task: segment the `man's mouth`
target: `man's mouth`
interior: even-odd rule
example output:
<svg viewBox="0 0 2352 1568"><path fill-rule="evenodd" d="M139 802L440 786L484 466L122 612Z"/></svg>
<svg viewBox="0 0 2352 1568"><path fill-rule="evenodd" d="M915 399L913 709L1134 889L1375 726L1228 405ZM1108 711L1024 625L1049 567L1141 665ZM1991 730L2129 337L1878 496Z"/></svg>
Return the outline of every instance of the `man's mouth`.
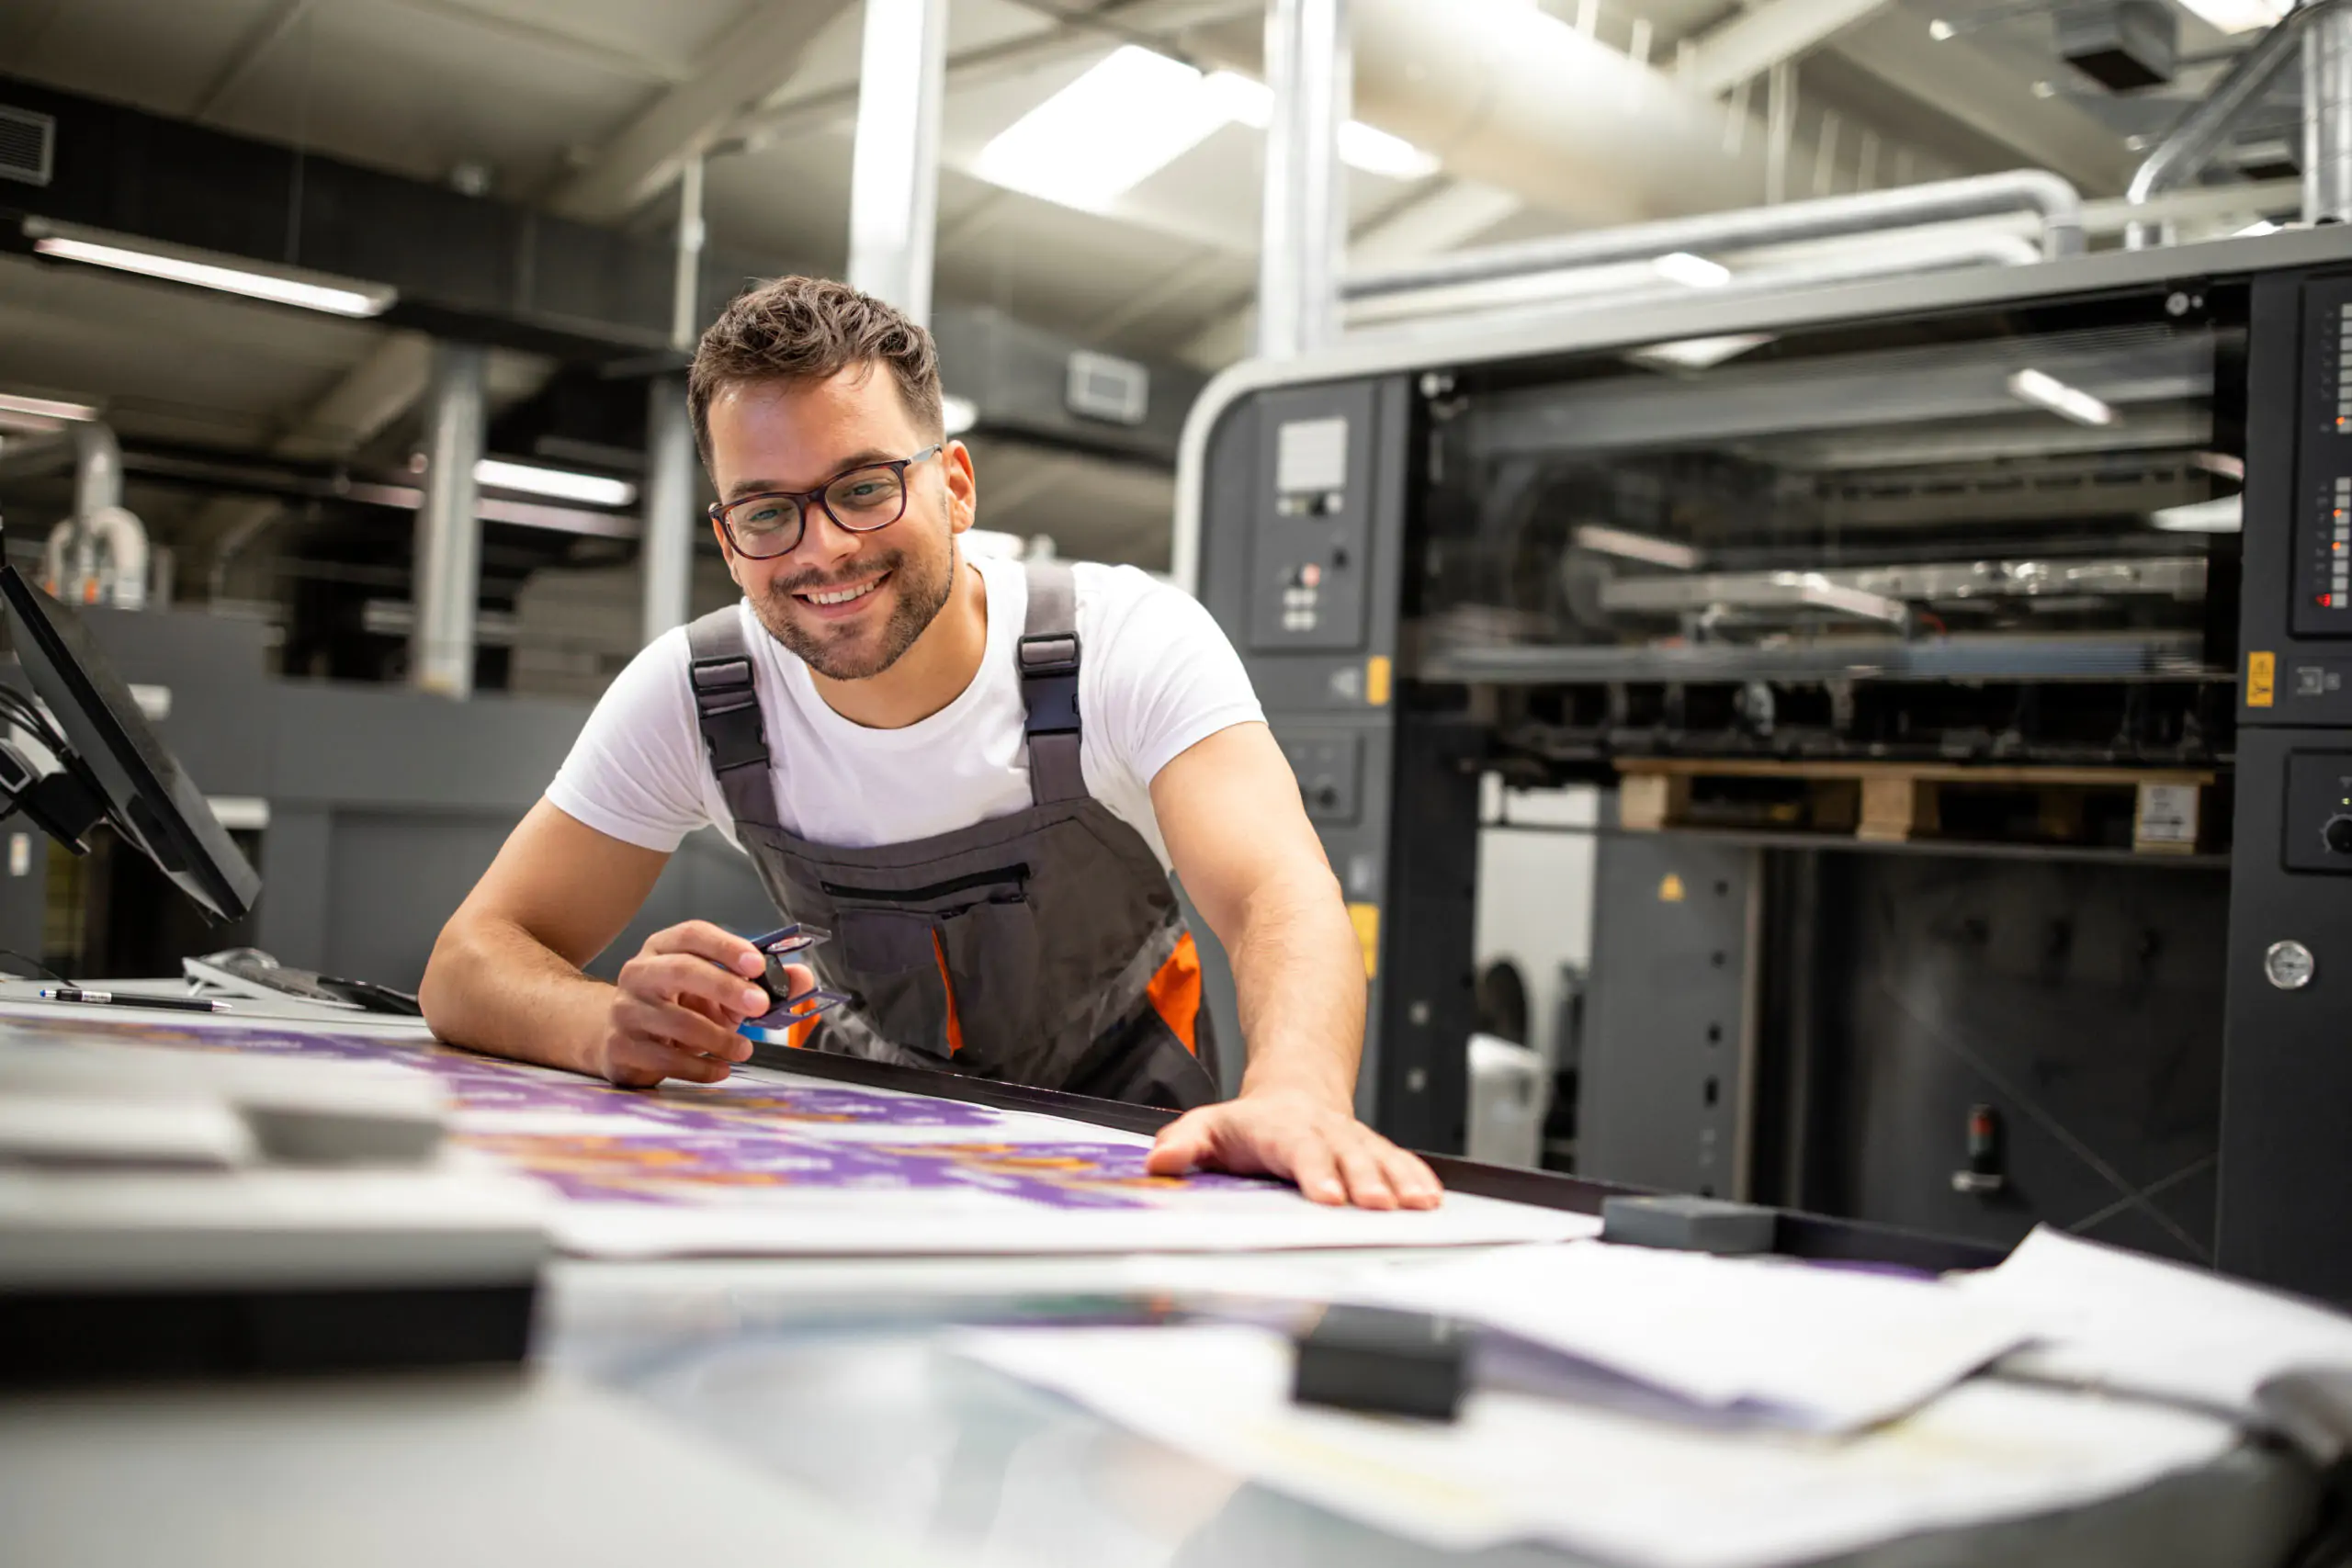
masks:
<svg viewBox="0 0 2352 1568"><path fill-rule="evenodd" d="M888 580L890 573L886 570L871 578L857 582L795 592L792 596L806 605L820 610L838 610L855 604L870 594Z"/></svg>

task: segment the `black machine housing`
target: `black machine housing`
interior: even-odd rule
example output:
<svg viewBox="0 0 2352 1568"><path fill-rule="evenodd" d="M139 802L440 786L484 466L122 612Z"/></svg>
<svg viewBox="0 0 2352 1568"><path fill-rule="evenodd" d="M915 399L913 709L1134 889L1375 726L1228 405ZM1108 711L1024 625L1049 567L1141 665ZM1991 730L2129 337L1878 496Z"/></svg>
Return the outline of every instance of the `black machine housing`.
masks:
<svg viewBox="0 0 2352 1568"><path fill-rule="evenodd" d="M1782 295L1531 317L1228 371L1196 409L1180 478L1180 566L1239 645L1364 937L1373 1002L1361 1107L1395 1137L1428 1149L1463 1146L1482 784L1601 784L1667 764L1746 774L1695 784L1663 832L1600 827L1591 979L1576 1112L1576 1168L1592 1178L1815 1209L2007 1243L2041 1221L2329 1296L2352 1298L2352 1044L2332 999L2352 982L2352 235L2320 231ZM1884 843L1806 816L1807 770L1972 769L1949 791L1936 832ZM2152 847L2148 793L2037 791L2068 773L2193 781L2203 820Z"/></svg>

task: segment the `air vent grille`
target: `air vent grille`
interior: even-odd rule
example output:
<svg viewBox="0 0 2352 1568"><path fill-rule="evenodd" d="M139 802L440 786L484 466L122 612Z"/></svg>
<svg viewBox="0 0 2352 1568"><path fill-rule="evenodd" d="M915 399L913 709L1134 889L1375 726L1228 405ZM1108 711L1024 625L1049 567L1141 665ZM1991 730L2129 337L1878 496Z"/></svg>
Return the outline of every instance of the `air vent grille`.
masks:
<svg viewBox="0 0 2352 1568"><path fill-rule="evenodd" d="M44 186L51 180L56 123L52 116L0 105L0 178Z"/></svg>

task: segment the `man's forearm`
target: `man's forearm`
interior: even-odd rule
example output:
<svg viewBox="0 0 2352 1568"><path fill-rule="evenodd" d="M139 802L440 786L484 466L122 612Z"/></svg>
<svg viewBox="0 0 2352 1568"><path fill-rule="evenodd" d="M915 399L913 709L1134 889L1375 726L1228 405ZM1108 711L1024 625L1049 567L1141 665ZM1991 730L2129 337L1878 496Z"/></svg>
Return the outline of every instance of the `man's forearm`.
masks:
<svg viewBox="0 0 2352 1568"><path fill-rule="evenodd" d="M1237 940L1229 944L1248 1062L1242 1087L1244 1094L1282 1090L1306 1093L1343 1111L1351 1104L1364 1028L1365 980L1361 949L1331 881L1302 878L1257 889L1246 907Z"/></svg>
<svg viewBox="0 0 2352 1568"><path fill-rule="evenodd" d="M419 995L427 1019L440 1038L475 1049L574 1071L598 1071L597 1053L613 995L611 987L588 976L510 920L481 917L446 929L431 960Z"/></svg>

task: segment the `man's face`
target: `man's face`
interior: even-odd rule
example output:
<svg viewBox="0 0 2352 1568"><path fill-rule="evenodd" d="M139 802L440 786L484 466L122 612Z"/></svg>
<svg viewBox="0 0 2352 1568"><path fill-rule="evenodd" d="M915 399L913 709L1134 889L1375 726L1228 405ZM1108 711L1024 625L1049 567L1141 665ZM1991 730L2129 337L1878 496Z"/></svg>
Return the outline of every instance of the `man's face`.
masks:
<svg viewBox="0 0 2352 1568"><path fill-rule="evenodd" d="M936 455L905 469L905 512L894 524L863 534L841 527L820 506L809 505L800 542L783 556L757 559L739 553L720 528L731 574L770 633L819 673L836 680L860 680L886 671L910 648L951 598L958 558L953 536L971 525L975 493L970 458L961 443L950 442ZM820 382L744 382L723 387L712 397L707 414L712 476L722 502L767 491L808 492L856 467L905 458L932 445L933 436L914 426L887 367L854 365Z"/></svg>

